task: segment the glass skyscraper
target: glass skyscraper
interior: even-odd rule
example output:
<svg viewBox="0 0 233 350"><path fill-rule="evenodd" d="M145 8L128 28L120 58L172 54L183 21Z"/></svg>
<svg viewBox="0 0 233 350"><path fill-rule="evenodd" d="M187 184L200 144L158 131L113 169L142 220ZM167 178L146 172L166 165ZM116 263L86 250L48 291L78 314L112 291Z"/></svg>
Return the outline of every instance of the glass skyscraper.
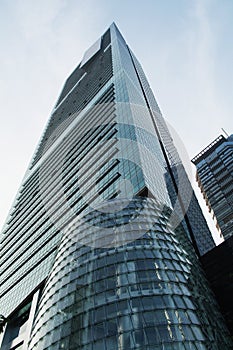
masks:
<svg viewBox="0 0 233 350"><path fill-rule="evenodd" d="M68 349L72 350L181 349L231 349L232 343L227 328L200 266L198 257L214 247L214 243L194 195L181 161L155 99L140 65L116 27L113 23L104 34L85 54L81 62L66 82L30 164L3 231L1 241L1 298L0 311L4 326L1 350L49 350Z"/></svg>
<svg viewBox="0 0 233 350"><path fill-rule="evenodd" d="M198 184L202 192L210 212L212 212L217 221L217 226L225 240L233 235L233 134L226 138L222 135L221 135L216 139L196 156L192 161L196 166L197 170L197 178Z"/></svg>

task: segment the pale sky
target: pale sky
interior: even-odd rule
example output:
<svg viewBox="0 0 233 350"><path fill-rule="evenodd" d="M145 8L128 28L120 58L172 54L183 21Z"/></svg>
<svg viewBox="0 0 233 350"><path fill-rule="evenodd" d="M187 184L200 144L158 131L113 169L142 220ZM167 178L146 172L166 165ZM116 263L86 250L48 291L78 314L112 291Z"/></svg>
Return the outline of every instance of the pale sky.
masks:
<svg viewBox="0 0 233 350"><path fill-rule="evenodd" d="M101 36L111 23L115 21L127 42L141 63L164 116L180 136L191 158L217 137L223 127L230 135L233 131L232 113L233 107L233 71L232 67L233 57L233 0L146 0L142 1L124 0L48 0L33 1L29 0L0 0L0 40L1 44L0 57L1 76L0 83L1 124L0 133L1 170L0 175L0 227L4 222L9 210L40 137L65 80L82 58L84 51Z"/></svg>

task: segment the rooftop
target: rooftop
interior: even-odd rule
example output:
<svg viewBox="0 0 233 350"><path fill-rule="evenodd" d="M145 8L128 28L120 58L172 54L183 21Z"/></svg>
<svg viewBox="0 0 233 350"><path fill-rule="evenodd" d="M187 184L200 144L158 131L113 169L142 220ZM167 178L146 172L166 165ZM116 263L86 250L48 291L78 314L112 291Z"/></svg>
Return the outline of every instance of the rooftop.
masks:
<svg viewBox="0 0 233 350"><path fill-rule="evenodd" d="M210 154L221 144L226 141L226 138L222 135L221 135L218 137L206 147L198 154L191 160L193 164L194 163L196 165L202 160L208 156Z"/></svg>

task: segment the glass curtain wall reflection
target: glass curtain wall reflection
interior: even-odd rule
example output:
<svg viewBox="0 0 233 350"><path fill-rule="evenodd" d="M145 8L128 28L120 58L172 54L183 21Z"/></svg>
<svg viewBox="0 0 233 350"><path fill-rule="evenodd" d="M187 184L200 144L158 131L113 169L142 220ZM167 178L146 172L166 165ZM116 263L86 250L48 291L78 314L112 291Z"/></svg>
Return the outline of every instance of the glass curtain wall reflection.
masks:
<svg viewBox="0 0 233 350"><path fill-rule="evenodd" d="M1 313L7 317L8 321L3 338L1 350L23 348L33 350L78 349L82 350L137 349L210 349L230 348L231 340L217 304L199 265L198 256L211 248L214 244L199 207L194 198L192 189L168 130L141 67L116 27L113 23L104 34L85 54L81 62L67 80L46 127L24 179L2 235ZM25 330L9 341L8 337L15 312L25 306L30 304ZM185 182L187 191L178 193Z"/></svg>

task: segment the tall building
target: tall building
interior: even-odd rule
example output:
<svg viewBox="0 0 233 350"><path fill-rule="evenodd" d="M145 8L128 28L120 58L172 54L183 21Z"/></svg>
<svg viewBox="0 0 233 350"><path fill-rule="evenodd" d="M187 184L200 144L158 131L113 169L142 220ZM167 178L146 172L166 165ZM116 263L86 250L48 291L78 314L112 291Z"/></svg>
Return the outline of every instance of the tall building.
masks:
<svg viewBox="0 0 233 350"><path fill-rule="evenodd" d="M72 350L181 349L231 349L232 343L226 325L200 266L198 256L211 249L214 244L166 125L140 65L116 27L113 23L104 34L85 54L81 62L67 80L40 141L11 211L1 237L1 287L0 322L4 327L1 350L43 350L68 349Z"/></svg>
<svg viewBox="0 0 233 350"><path fill-rule="evenodd" d="M232 263L233 259L233 234L232 236L201 257L201 261L208 279L210 283L211 287L215 294L223 315L226 321L232 337L233 337L233 302L232 298L233 292L233 267Z"/></svg>
<svg viewBox="0 0 233 350"><path fill-rule="evenodd" d="M225 138L222 134L195 157L191 161L196 165L197 171L197 181L205 199L210 212L212 212L217 221L217 227L220 231L220 234L226 239L233 235L233 135Z"/></svg>
<svg viewBox="0 0 233 350"><path fill-rule="evenodd" d="M216 296L222 312L226 320L232 335L233 335L233 306L232 299L233 285L232 281L233 271L232 267L233 245L233 135L225 138L222 134L196 156L192 161L196 166L197 170L196 177L197 181L207 205L216 222L216 226L224 240L221 244L208 252L201 257L201 261L211 286Z"/></svg>

